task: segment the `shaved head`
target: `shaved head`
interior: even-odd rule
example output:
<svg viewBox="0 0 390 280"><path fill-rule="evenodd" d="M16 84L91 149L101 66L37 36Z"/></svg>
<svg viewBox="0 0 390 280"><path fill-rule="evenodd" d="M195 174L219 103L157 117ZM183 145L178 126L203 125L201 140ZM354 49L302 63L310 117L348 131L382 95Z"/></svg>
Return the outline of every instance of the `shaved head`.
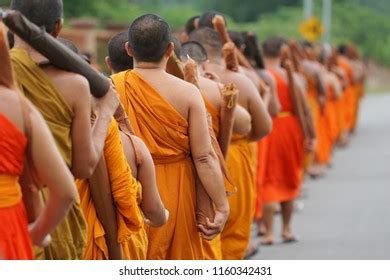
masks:
<svg viewBox="0 0 390 280"><path fill-rule="evenodd" d="M131 69L133 68L133 58L129 56L126 50L125 45L128 41L128 36L127 32L124 31L117 34L112 37L108 43L108 54L111 61L111 65L112 69L116 72L119 72Z"/></svg>
<svg viewBox="0 0 390 280"><path fill-rule="evenodd" d="M287 43L287 40L281 37L272 37L270 38L269 38L262 44L263 52L266 57L270 57L275 58L279 56L280 55L282 46Z"/></svg>
<svg viewBox="0 0 390 280"><path fill-rule="evenodd" d="M190 34L190 41L194 41L200 43L207 51L208 56L221 56L222 54L222 47L223 47L221 39L219 33L214 30L214 29L207 27L197 29Z"/></svg>
<svg viewBox="0 0 390 280"><path fill-rule="evenodd" d="M172 41L171 34L171 30L167 22L156 15L150 14L146 14L136 19L131 25L128 33L129 45L133 52L134 57L137 61L146 62L160 62L168 49L169 45Z"/></svg>
<svg viewBox="0 0 390 280"><path fill-rule="evenodd" d="M11 0L11 9L19 11L28 19L32 22L40 27L43 27L49 33L53 32L55 28L57 23L63 18L63 0Z"/></svg>
<svg viewBox="0 0 390 280"><path fill-rule="evenodd" d="M241 32L229 30L229 35L232 40L236 46L237 48L241 49L245 44L245 38Z"/></svg>
<svg viewBox="0 0 390 280"><path fill-rule="evenodd" d="M181 60L185 62L188 58L188 56L194 60L198 65L200 65L207 61L208 57L207 56L207 52L203 46L199 43L194 41L190 41L183 44L181 50Z"/></svg>
<svg viewBox="0 0 390 280"><path fill-rule="evenodd" d="M222 14L218 12L214 11L207 11L209 12L205 12L204 14L200 16L199 21L199 28L201 27L205 27L214 28L213 22L212 22L215 16L220 15L224 18L225 24L227 27L227 22L225 16Z"/></svg>
<svg viewBox="0 0 390 280"><path fill-rule="evenodd" d="M196 21L199 21L200 16L194 16L192 17L186 22L185 27L185 31L188 35L193 31L196 29Z"/></svg>

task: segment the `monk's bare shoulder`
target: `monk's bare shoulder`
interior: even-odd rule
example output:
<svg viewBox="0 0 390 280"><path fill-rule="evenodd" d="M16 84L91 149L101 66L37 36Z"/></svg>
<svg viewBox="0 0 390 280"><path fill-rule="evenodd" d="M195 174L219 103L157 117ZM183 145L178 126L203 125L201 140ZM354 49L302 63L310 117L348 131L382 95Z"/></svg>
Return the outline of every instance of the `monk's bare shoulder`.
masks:
<svg viewBox="0 0 390 280"><path fill-rule="evenodd" d="M178 97L183 95L183 98L189 98L198 97L200 96L200 92L198 88L194 85L190 83L176 77L172 75L168 74L168 78L170 81L172 85L174 85Z"/></svg>
<svg viewBox="0 0 390 280"><path fill-rule="evenodd" d="M19 97L18 97L16 92L10 89L0 85L0 92L1 96L0 105L0 112L4 115L20 129L24 128L23 127L23 120L21 112L20 102Z"/></svg>
<svg viewBox="0 0 390 280"><path fill-rule="evenodd" d="M213 106L218 110L220 109L222 100L221 98L220 87L218 83L209 79L202 77L199 79L199 83L200 87L202 93Z"/></svg>
<svg viewBox="0 0 390 280"><path fill-rule="evenodd" d="M65 100L72 109L76 107L79 103L86 102L90 102L90 89L89 84L86 78L80 75L75 73L62 70L53 67L49 67L45 72L50 78L54 85L59 91L61 93Z"/></svg>

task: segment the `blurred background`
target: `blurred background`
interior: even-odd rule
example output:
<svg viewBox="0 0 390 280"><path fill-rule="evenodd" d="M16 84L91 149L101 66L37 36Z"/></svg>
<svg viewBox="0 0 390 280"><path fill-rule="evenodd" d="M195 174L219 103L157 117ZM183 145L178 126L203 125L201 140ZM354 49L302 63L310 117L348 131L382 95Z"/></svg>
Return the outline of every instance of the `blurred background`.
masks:
<svg viewBox="0 0 390 280"><path fill-rule="evenodd" d="M127 29L132 20L142 14L149 13L159 14L169 22L176 33L181 31L186 21L191 17L211 9L225 13L229 17L228 24L231 30L256 32L260 40L275 35L280 35L290 38L303 39L303 35L300 31L301 26L308 15L304 8L305 0L190 0L65 0L64 3L66 27L62 35L76 42L83 52L90 54L104 72L105 68L103 61L106 54L106 42L116 32ZM332 16L330 34L330 43L335 46L341 43L353 43L357 45L368 66L370 75L367 85L370 93L390 91L390 0L337 0L332 2L331 12ZM312 0L312 8L310 14L322 21L323 17L323 0ZM0 7L8 7L10 0L0 0ZM318 36L317 41L321 42L324 36Z"/></svg>

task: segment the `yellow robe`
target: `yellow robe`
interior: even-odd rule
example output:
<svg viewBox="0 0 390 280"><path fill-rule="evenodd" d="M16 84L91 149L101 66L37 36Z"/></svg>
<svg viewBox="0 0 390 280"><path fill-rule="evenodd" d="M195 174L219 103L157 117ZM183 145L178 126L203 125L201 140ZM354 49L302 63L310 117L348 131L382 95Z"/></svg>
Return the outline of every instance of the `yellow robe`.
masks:
<svg viewBox="0 0 390 280"><path fill-rule="evenodd" d="M188 122L139 74L135 71L125 71L112 76L114 82L120 95L121 99L136 134L144 141L151 153L155 164L158 189L165 207L170 211L170 217L168 223L160 228L151 228L147 230L149 243L148 252L148 259L204 259L201 237L198 231L195 212L196 206L195 171L193 163L190 157L190 148L188 132Z"/></svg>
<svg viewBox="0 0 390 280"><path fill-rule="evenodd" d="M146 250L145 245L141 246L133 241L133 235L137 234L142 236L142 232L146 235L143 225L143 218L140 210L138 206L137 196L140 189L140 185L132 175L131 171L125 158L117 124L113 119L108 130L104 148L104 155L106 162L113 199L117 212L118 236L118 241L121 245L124 253L124 259L146 259ZM87 221L88 229L86 251L85 249L84 259L91 260L99 260L108 259L108 249L104 237L105 233L102 225L97 217L96 210L91 195L88 180L77 180L76 182L80 196L81 206Z"/></svg>
<svg viewBox="0 0 390 280"><path fill-rule="evenodd" d="M250 229L254 214L256 195L255 174L255 152L254 145L245 139L234 136L228 151L227 161L228 169L237 188L237 194L228 198L230 207L230 215L221 236L222 256L224 260L236 260L243 259L250 240Z"/></svg>
<svg viewBox="0 0 390 280"><path fill-rule="evenodd" d="M53 135L60 153L70 168L72 161L71 153L72 153L71 128L73 117L73 113L66 103L62 96L53 85L44 72L30 57L26 51L22 49L15 48L10 51L13 68L16 74L17 82L21 91L37 108L41 112ZM82 259L84 247L86 243L86 223L78 200L76 201L66 217L56 228L51 234L52 241L49 246L43 249L41 247L36 253L36 258L41 259L63 259L67 260L72 259ZM47 198L48 192L46 188L41 192L45 201Z"/></svg>

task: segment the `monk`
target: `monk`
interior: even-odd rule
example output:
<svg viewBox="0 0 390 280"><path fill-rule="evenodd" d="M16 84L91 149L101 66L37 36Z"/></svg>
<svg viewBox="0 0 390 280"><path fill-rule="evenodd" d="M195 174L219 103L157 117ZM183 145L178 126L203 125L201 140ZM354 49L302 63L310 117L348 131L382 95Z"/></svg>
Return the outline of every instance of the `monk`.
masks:
<svg viewBox="0 0 390 280"><path fill-rule="evenodd" d="M200 16L194 16L187 20L187 21L185 25L184 30L180 35L180 41L183 43L187 42L189 40L189 36L191 32L198 28L199 20Z"/></svg>
<svg viewBox="0 0 390 280"><path fill-rule="evenodd" d="M249 113L240 105L235 106L234 111L233 123L229 124L221 123L221 113L223 101L222 100L221 90L222 84L218 82L219 78L211 73L206 72L204 68L208 58L206 49L199 43L194 41L190 41L183 44L181 50L181 61L186 62L190 56L198 65L197 69L199 74L198 79L199 86L204 98L207 110L210 114L212 118L213 128L216 136L220 140L221 131L230 130L235 133L245 135L249 133L251 129L251 119ZM230 140L227 144L219 142L221 149L224 154L228 151L223 147L230 145ZM228 128L222 127L224 126L228 126Z"/></svg>
<svg viewBox="0 0 390 280"><path fill-rule="evenodd" d="M353 107L351 126L350 129L352 134L355 130L357 125L357 121L359 113L360 102L364 94L364 84L366 76L366 68L363 62L359 57L359 54L356 48L353 44L349 44L346 48L345 54L348 58L351 66L353 70L353 75L352 77L354 82L353 84L354 88L355 96Z"/></svg>
<svg viewBox="0 0 390 280"><path fill-rule="evenodd" d="M251 129L249 133L242 135L237 134L233 135L232 143L229 148L227 159L228 169L237 188L237 194L229 198L231 214L224 230L221 235L223 259L243 259L250 240L250 227L253 215L255 200L255 173L254 162L255 154L250 143L257 141L269 133L271 129L271 120L256 87L244 74L231 71L227 69L222 55L222 44L219 33L208 27L201 27L191 33L190 40L199 42L205 47L208 56L208 60L204 65L207 72L215 72L220 78L223 84L234 83L239 91L238 101L241 106L248 111L251 117ZM200 22L200 26L208 25L207 23L201 24L203 18L207 16L201 16Z"/></svg>
<svg viewBox="0 0 390 280"><path fill-rule="evenodd" d="M213 129L216 136L219 140L219 144L223 153L227 153L227 149L230 144L230 140L231 132L245 134L249 133L251 126L251 121L249 113L239 105L233 106L233 122L227 123L222 120L222 107L225 106L221 92L221 84L217 82L204 77L211 74L205 72L203 68L204 64L208 59L206 50L202 45L197 42L189 41L182 45L181 52L181 60L186 63L189 57L195 61L197 65L197 70L198 76L194 79L198 81L198 85L205 101L207 111L211 116ZM209 260L222 260L222 252L220 235L215 238L211 241L203 240L203 245L205 253L205 258ZM223 134L230 130L229 136L224 136Z"/></svg>
<svg viewBox="0 0 390 280"><path fill-rule="evenodd" d="M34 258L32 245L41 246L47 246L50 241L50 234L66 215L76 197L76 188L72 177L66 165L57 149L53 138L45 122L39 112L17 91L14 82L5 34L5 29L0 22L0 57L2 64L0 71L0 195L0 258L17 260ZM49 194L46 206L33 224L29 225L23 201L21 187L18 180L22 173L24 164L34 168L37 176L47 187Z"/></svg>
<svg viewBox="0 0 390 280"><path fill-rule="evenodd" d="M143 215L138 205L141 204L142 194L142 190L140 184L133 175L125 156L117 123L113 120L110 125L104 148L104 154L108 171L112 194L117 211L118 235L118 240L121 244L124 256L124 259L146 259L147 246L145 229L143 223ZM88 235L86 248L84 258L96 260L103 259L108 259L108 252L104 238L104 230L99 220L96 215L96 211L90 194L88 180L77 182L78 189L80 194L81 206L84 212L88 226ZM149 193L149 197L145 197L143 205L146 205L144 213L149 225L158 227L165 224L168 217L163 206L157 191L154 191L153 196ZM153 182L154 170L149 168L144 176L150 176ZM153 205L147 204L148 201L157 202ZM150 163L147 158L144 160ZM155 182L153 185L156 190Z"/></svg>
<svg viewBox="0 0 390 280"><path fill-rule="evenodd" d="M322 65L320 64L316 55L314 46L308 42L304 42L303 46L304 57L302 57L301 66L301 72L306 79L307 87L307 97L311 112L311 116L313 120L316 138L315 149L313 154L309 153L305 156L309 157L305 159L306 163L306 171L313 179L324 175L327 167L327 150L328 152L326 137L326 127L324 123L324 115L326 103L326 94L325 71Z"/></svg>
<svg viewBox="0 0 390 280"><path fill-rule="evenodd" d="M230 33L230 35L239 49L243 49L245 56L257 72L257 73L269 89L269 94L265 93L263 95L263 99L267 107L270 116L274 117L280 112L280 103L277 92L276 81L270 71L265 68L263 56L258 44L256 35L250 32L244 32L242 33ZM257 231L257 235L260 236L266 232L262 222L263 211L262 192L262 184L264 177L265 168L267 164L268 138L266 137L257 142L257 159L256 182L256 195L255 214L254 218L256 223ZM256 244L252 244L248 250L247 255L249 256L252 250L252 254L258 250ZM234 39L237 35L243 38L237 41ZM236 43L239 42L241 46Z"/></svg>
<svg viewBox="0 0 390 280"><path fill-rule="evenodd" d="M147 225L157 227L165 224L169 214L168 210L161 211L165 209L162 204L157 188L154 164L151 155L144 142L137 136L120 131L121 138L125 155L133 176L136 178L138 187L137 194L137 202L146 219L146 224L137 232L131 235L129 240L127 241L129 250L129 259L138 260L146 259L147 255L148 241L146 231ZM128 56L125 46L128 40L127 32L114 35L110 40L108 46L109 55L106 59L106 64L112 74L116 74L122 71L117 70L129 70L133 68L133 59ZM118 85L118 91L124 91L123 85Z"/></svg>
<svg viewBox="0 0 390 280"><path fill-rule="evenodd" d="M90 177L96 166L102 154L105 136L113 114L118 106L118 100L115 92L112 87L105 97L94 100L94 109L98 116L92 128L90 122L92 103L88 82L82 77L76 74L60 70L48 64L46 59L15 35L15 45L11 52L11 58L19 87L23 93L38 109L45 119L53 135L62 156L75 178L84 179ZM51 245L42 251L37 252L37 258L44 259L82 259L84 247L86 242L86 225L78 199L64 221L53 232ZM11 4L11 8L19 11L34 23L45 28L52 36L57 37L63 25L63 20L62 16L63 4L61 0L41 0L31 1L13 0ZM47 198L47 193L43 190L43 196Z"/></svg>
<svg viewBox="0 0 390 280"><path fill-rule="evenodd" d="M128 56L125 46L128 40L128 35L126 31L124 31L114 35L109 41L108 44L108 56L105 57L105 63L108 68L112 73L116 73L128 70L133 68L133 61L132 57Z"/></svg>
<svg viewBox="0 0 390 280"><path fill-rule="evenodd" d="M137 18L132 24L129 30L129 41L127 45L127 51L134 60L134 70L122 72L111 77L116 85L125 85L123 90L119 90L122 102L137 135L144 141L151 153L155 164L158 188L164 204L170 213L170 218L167 224L159 229L149 228L148 233L149 246L147 259L205 259L200 236L198 230L205 236L214 236L222 231L229 213L229 207L224 188L223 178L218 159L213 151L206 118L206 110L200 92L196 87L165 72L167 61L172 54L174 47L171 40L171 31L169 26L164 20L157 16L148 14ZM208 221L207 227L197 226L195 214L195 202L196 198L195 187L196 176L198 176L208 194L215 205L215 217L213 222Z"/></svg>
<svg viewBox="0 0 390 280"><path fill-rule="evenodd" d="M273 120L273 130L269 137L268 157L264 180L263 190L264 212L264 223L266 228L266 232L261 243L265 245L270 245L274 243L273 227L274 203L281 203L283 225L282 232L282 238L284 242L292 242L297 240L291 230L291 219L293 211L293 204L294 200L299 194L302 181L303 147L303 136L302 125L297 115L297 110L294 106L294 93L290 91L291 85L287 84L295 81L291 78L281 66L281 53L282 47L286 42L283 38L275 37L266 40L263 44L263 48L266 68L270 70L277 82L277 89L282 108L280 113Z"/></svg>

